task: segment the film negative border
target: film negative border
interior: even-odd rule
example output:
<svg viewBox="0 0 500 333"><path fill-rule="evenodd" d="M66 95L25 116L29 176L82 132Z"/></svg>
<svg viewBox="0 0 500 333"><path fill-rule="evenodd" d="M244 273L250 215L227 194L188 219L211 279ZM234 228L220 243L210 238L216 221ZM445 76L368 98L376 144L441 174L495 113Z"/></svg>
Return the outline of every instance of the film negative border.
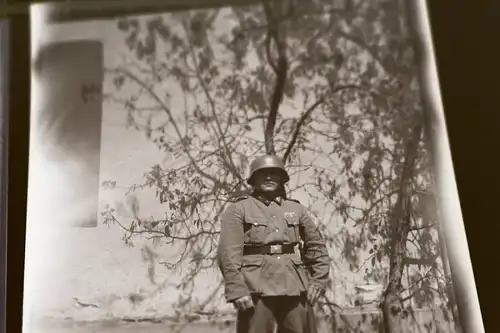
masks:
<svg viewBox="0 0 500 333"><path fill-rule="evenodd" d="M4 3L0 5L0 17L4 17L21 16L29 13L29 6L28 2L23 1L19 1L15 2L11 1L12 2L4 2ZM467 233L472 235L473 241L469 243L471 244L471 250L473 257L479 257L486 254L483 250L476 247L473 245L478 245L478 243L477 239L479 238L478 233L479 233L477 229L481 229L478 225L476 228L474 221L470 222L466 219L466 224L468 224L467 229ZM471 196L475 196L475 192L471 192L467 195L466 191L465 186L461 185L461 179L460 177L464 178L464 172L460 173L457 175L461 196L461 199L465 201L465 205L463 204L465 210L474 210L474 208L480 208L478 207L470 207L475 205L473 204L475 203L471 203L473 200L468 201L469 197ZM452 111L450 110L446 110L447 115L447 119L451 119L452 120L447 123L449 123L449 127L454 127L449 130L457 132L460 131L464 127L468 127L467 125L463 126L455 126L459 124L458 118L463 118L470 119L470 116L464 116L456 113L456 109L451 115ZM480 96L482 91L483 95L485 93L484 90L483 91L481 87L470 87L466 89L464 89L464 88L456 90L458 96L462 92L468 91L471 95L476 96ZM20 29L15 31L18 38L27 37L28 37L28 33L19 33L19 31L20 30L26 29L28 28L18 28L23 24L27 27L29 24L29 20L25 19L21 19L19 23L15 24L18 26L14 29ZM486 263L488 264L484 268L478 267L480 263L476 261L474 261L474 270L476 273L479 272L483 272L490 270L491 264ZM445 75L443 84L446 86L447 85L457 77L450 78L450 77ZM454 16L456 17L452 20L456 20L454 26L462 24L463 23L456 23L461 20L457 17L458 13L457 15L458 8L457 11L453 11L455 15L451 15L450 17ZM480 101L481 106L487 105L488 101L491 101L491 98L485 97L484 99ZM453 104L454 105L460 104L460 102L454 101L456 102L450 103L446 99L446 94L444 97L445 101L445 105ZM22 72L24 73L18 73L18 77L25 78L26 74L26 73ZM485 243L489 241L489 238L485 235L486 238L482 238L482 241ZM22 253L18 253L17 255L19 258L18 260L22 262ZM460 64L456 65L456 63L450 66L456 68L454 69L460 68ZM483 9L484 12L491 11L491 9L486 8L487 6L486 5ZM470 167L467 169L466 167L462 166L462 170L469 170L474 169ZM489 294L491 295L495 295L495 292L490 289ZM17 309L11 311L11 314L15 314L17 313ZM439 59L440 56L440 52L439 47L437 51L438 55L437 55ZM486 277L484 276L480 280L484 282L485 280L486 282ZM465 73L466 77L464 79L466 82L469 77L467 77L468 73ZM467 176L470 177L474 178L475 177L474 173ZM134 10L134 11L129 13L134 13L135 15L140 14ZM438 37L437 44L441 43L441 39L439 38ZM495 170L493 164L490 166L491 170ZM440 26L441 24L445 25L444 21L440 21L439 24ZM450 140L453 147L454 141L453 143L453 138L450 138ZM479 145L479 142L476 140L482 140L477 138L476 139L475 143ZM26 46L20 46L20 49L26 49ZM65 20L71 20L72 20L71 15ZM29 93L30 92L28 92L24 94L28 96L28 102L29 100ZM495 281L491 274L489 278L493 280L491 281ZM467 27L474 24L475 23L468 23ZM458 100L462 100L465 98L461 97L462 98L458 97L457 96ZM485 322L485 327L490 328L490 326L486 325L487 323ZM26 111L25 113L23 109L22 111L25 117L26 115ZM474 140L474 139L471 139L471 145L473 144ZM464 151L463 155L468 155L468 153ZM446 45L452 44L452 42L447 42ZM487 286L482 285L484 286L481 287L486 288L490 288ZM55 19L56 21L57 19L57 15L54 15ZM441 15L441 19L443 19L445 15ZM21 104L25 105L27 101L21 103ZM475 187L476 191L481 187ZM21 63L21 61L16 61L17 64ZM459 85L462 83L458 82L455 84ZM12 330L12 332L18 331L17 328L16 330ZM493 54L489 56L493 59ZM491 89L495 89L493 86L489 88ZM465 193L465 197L461 195L463 194L461 193ZM20 247L16 245L16 250ZM459 31L455 34L460 35ZM431 9L435 9L433 7L431 4ZM64 17L64 15L60 15L60 17ZM83 15L81 19L85 19ZM482 109L478 107L478 111ZM490 214L494 214L493 210ZM58 19L60 20L64 20L63 18ZM447 28L452 30L454 29L452 28ZM485 160L482 161L485 162L489 159ZM494 232L490 234L491 235L495 234L494 233ZM489 317L493 319L494 316ZM118 14L121 15L127 15L125 14ZM116 0L117 3L120 0ZM444 8L447 5L443 5ZM16 103L20 103L17 100ZM20 112L22 108L20 108L19 110ZM12 119L8 121L12 122ZM19 164L18 167L22 167ZM474 238L477 240L474 242ZM494 309L492 306L490 309ZM28 103L28 108L29 106L29 101ZM457 142L455 144L458 146ZM483 303L483 298L481 300ZM452 152L455 153L455 150ZM460 159L463 160L463 157ZM486 298L484 301L487 301ZM441 33L442 37L443 33ZM21 52L23 51L19 51L17 52ZM27 90L29 91L29 87ZM460 127L460 129L458 128L456 127ZM461 155L463 154L459 154L457 155ZM493 195L491 198L495 196ZM478 285L480 284L478 281ZM16 290L18 289L16 286ZM9 331L10 333L10 330L6 330ZM460 37L457 38L460 39ZM450 113L450 115L447 114ZM22 122L25 123L25 121ZM16 213L19 214L19 212ZM485 239L488 238L488 240ZM102 9L101 12L102 14ZM96 18L98 17L97 15ZM21 183L23 182L22 180ZM25 201L24 204L25 206ZM487 266L490 265L489 267ZM484 311L484 306L483 309Z"/></svg>

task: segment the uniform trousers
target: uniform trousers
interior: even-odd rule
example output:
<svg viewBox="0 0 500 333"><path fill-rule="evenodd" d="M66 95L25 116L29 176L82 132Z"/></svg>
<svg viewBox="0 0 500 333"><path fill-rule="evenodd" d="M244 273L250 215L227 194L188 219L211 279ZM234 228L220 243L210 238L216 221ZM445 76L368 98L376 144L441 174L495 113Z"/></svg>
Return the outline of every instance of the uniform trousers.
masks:
<svg viewBox="0 0 500 333"><path fill-rule="evenodd" d="M316 333L316 324L311 306L307 302L305 296L257 296L253 296L254 307L244 311L239 311L237 317L237 333ZM277 325L277 331L274 330Z"/></svg>

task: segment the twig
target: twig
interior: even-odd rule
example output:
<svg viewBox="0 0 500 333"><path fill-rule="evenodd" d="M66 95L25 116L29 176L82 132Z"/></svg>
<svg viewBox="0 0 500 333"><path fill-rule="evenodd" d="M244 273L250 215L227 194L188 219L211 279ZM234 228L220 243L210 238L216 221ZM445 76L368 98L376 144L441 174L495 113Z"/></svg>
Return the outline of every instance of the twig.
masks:
<svg viewBox="0 0 500 333"><path fill-rule="evenodd" d="M322 97L318 100L305 111L298 121L291 140L283 156L283 160L285 164L286 163L297 140L300 133L300 130L305 121L309 118L310 114L321 104L325 101Z"/></svg>
<svg viewBox="0 0 500 333"><path fill-rule="evenodd" d="M385 249L383 248L384 247L380 248L375 252L371 255L369 256L364 260L356 271L357 274L361 269L367 262L376 256Z"/></svg>
<svg viewBox="0 0 500 333"><path fill-rule="evenodd" d="M285 164L291 154L291 153L300 133L301 128L305 122L310 116L315 109L320 105L325 102L325 96L322 96L304 112L298 121L291 140L289 144L283 157L283 162L284 160ZM373 94L374 93L366 89L361 86L353 84L348 84L340 86L336 87L333 87L329 94L333 94L332 95L344 90L349 89L357 89L361 90L368 91Z"/></svg>
<svg viewBox="0 0 500 333"><path fill-rule="evenodd" d="M430 224L428 225L416 227L412 227L411 226L410 231L416 231L420 230L427 229L435 227L435 224Z"/></svg>
<svg viewBox="0 0 500 333"><path fill-rule="evenodd" d="M196 76L204 92L210 106L211 112L216 124L219 134L218 141L222 143L222 147L226 152L229 161L228 166L230 166L229 170L231 171L236 178L242 178L237 169L233 161L231 152L225 138L224 132L220 123L219 118L216 112L216 106L213 97L212 97L205 81L202 77L200 71L197 58L190 40L189 39L189 30L186 25L186 23L184 20L183 24L185 32L188 36L188 42L190 53L194 63Z"/></svg>
<svg viewBox="0 0 500 333"><path fill-rule="evenodd" d="M174 128L175 131L179 139L182 143L183 136L177 124L169 107L159 98L155 92L140 79L135 75L128 71L120 68L115 69L109 70L110 72L124 75L131 79L141 87L145 89L148 93L158 104L161 108L167 115ZM189 148L184 144L182 144L182 148L192 163L198 173L204 177L212 181L215 186L219 186L225 188L227 184L223 184L215 177L203 171L197 164L195 159L192 155Z"/></svg>

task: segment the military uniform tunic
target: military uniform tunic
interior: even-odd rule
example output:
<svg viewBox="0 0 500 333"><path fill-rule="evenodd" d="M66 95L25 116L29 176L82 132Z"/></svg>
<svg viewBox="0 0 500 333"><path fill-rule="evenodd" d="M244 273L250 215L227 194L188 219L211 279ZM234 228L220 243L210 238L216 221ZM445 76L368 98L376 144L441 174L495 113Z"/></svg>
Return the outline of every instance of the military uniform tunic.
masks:
<svg viewBox="0 0 500 333"><path fill-rule="evenodd" d="M312 284L321 289L325 289L329 276L329 259L326 245L313 221L303 205L293 200L279 198L269 201L259 196L248 196L231 203L223 214L218 255L218 262L225 284L225 297L227 301L231 302L243 296L255 295L264 296L298 296L307 290L308 284ZM257 254L243 255L244 246L259 246L273 244L289 244L294 245L296 249L295 253L289 254L269 255ZM298 250L299 244L303 245L302 256Z"/></svg>

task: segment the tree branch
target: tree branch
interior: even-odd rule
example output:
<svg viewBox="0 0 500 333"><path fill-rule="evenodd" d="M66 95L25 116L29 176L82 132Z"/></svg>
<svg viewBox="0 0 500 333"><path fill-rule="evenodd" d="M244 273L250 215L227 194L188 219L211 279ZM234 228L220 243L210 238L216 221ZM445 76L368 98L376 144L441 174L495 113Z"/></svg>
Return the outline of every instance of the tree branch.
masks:
<svg viewBox="0 0 500 333"><path fill-rule="evenodd" d="M324 96L320 98L304 112L298 121L291 140L287 148L283 157L283 161L286 163L298 138L302 126L309 117L314 110L325 101ZM367 91L363 87L353 84L344 85L333 88L331 92L332 95L337 93L343 90L350 89L357 89Z"/></svg>
<svg viewBox="0 0 500 333"><path fill-rule="evenodd" d="M412 227L411 226L410 231L416 231L420 230L427 229L435 227L435 224L430 224L428 225L416 227Z"/></svg>
<svg viewBox="0 0 500 333"><path fill-rule="evenodd" d="M184 142L182 134L179 127L176 122L170 109L157 95L152 88L145 84L142 80L132 73L126 70L119 68L114 69L110 69L109 72L123 75L129 78L137 84L147 92L151 97L161 108L167 115L178 137L181 142L182 149L187 156L190 160L196 170L200 175L213 182L216 187L226 188L228 184L223 184L215 177L207 173L200 168L192 154L190 150Z"/></svg>
<svg viewBox="0 0 500 333"><path fill-rule="evenodd" d="M324 102L324 101L323 97L318 100L305 111L298 121L291 140L283 156L283 162L286 163L299 136L301 128L304 123L309 117L312 112L320 105Z"/></svg>
<svg viewBox="0 0 500 333"><path fill-rule="evenodd" d="M380 64L382 68L387 72L385 73L391 73L384 60L380 55L378 50L374 47L367 44L362 38L341 30L336 30L336 34L346 40L351 42L369 53L372 58L378 63Z"/></svg>
<svg viewBox="0 0 500 333"><path fill-rule="evenodd" d="M217 130L219 134L218 141L222 143L222 149L227 157L227 161L223 154L219 154L221 158L229 168L229 170L236 178L241 179L241 175L239 174L232 158L231 152L225 138L224 132L220 123L219 118L216 112L216 105L214 100L209 90L200 70L197 57L194 50L190 38L189 40L190 32L185 21L183 23L184 30L187 36L188 43L189 49L195 68L196 76L209 103L212 115L216 124Z"/></svg>
<svg viewBox="0 0 500 333"><path fill-rule="evenodd" d="M401 301L403 303L411 299L415 296L416 292L413 292L409 294L409 296L402 298Z"/></svg>
<svg viewBox="0 0 500 333"><path fill-rule="evenodd" d="M385 250L383 247L381 248L380 248L375 252L369 256L363 261L355 272L355 273L359 273L359 271L363 268L365 264L373 258L377 256L377 255Z"/></svg>
<svg viewBox="0 0 500 333"><path fill-rule="evenodd" d="M135 229L135 226L127 227L122 224L112 213L106 213L110 220L115 223L122 229L130 234L127 238L129 239L135 235L145 234L154 235L161 237L165 237L174 240L178 240L191 241L198 238L203 235L211 235L215 236L220 233L216 231L201 230L193 234L186 225L186 227L189 232L189 236L174 236L166 234L164 231L154 230L150 228L146 229L140 230ZM162 222L165 223L168 221L164 220L159 220L158 223Z"/></svg>
<svg viewBox="0 0 500 333"><path fill-rule="evenodd" d="M403 262L407 265L414 265L429 266L433 264L439 256L439 255L440 254L436 253L435 254L429 257L415 258L409 257L405 257Z"/></svg>
<svg viewBox="0 0 500 333"><path fill-rule="evenodd" d="M384 307L384 311L389 311L392 300L391 300L401 287L401 282L405 260L406 244L410 226L409 216L411 212L411 206L409 202L411 195L411 190L410 183L414 175L414 167L418 152L418 145L421 139L423 124L419 117L407 140L404 155L403 167L399 179L400 186L397 201L394 206L390 222L390 242L391 246L389 276L389 281L385 290Z"/></svg>

